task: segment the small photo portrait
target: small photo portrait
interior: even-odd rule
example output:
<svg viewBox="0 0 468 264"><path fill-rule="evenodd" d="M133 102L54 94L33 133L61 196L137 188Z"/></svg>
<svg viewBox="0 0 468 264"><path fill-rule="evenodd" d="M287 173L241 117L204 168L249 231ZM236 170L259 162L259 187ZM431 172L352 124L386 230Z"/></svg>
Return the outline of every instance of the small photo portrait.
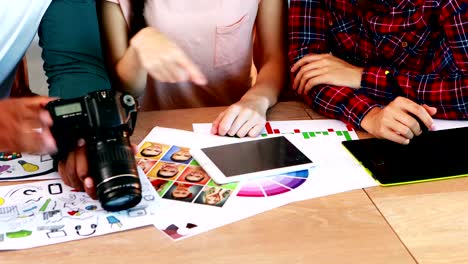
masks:
<svg viewBox="0 0 468 264"><path fill-rule="evenodd" d="M144 158L153 159L157 160L161 158L164 153L171 147L169 146L164 144L152 142L144 142L141 146L136 156L138 158Z"/></svg>
<svg viewBox="0 0 468 264"><path fill-rule="evenodd" d="M155 164L156 164L157 160L155 160L147 158L138 158L136 159L137 163L137 166L141 168L146 175Z"/></svg>
<svg viewBox="0 0 468 264"><path fill-rule="evenodd" d="M163 197L163 198L180 201L191 202L197 195L201 190L204 186L177 182L174 182L173 184Z"/></svg>
<svg viewBox="0 0 468 264"><path fill-rule="evenodd" d="M189 148L180 147L176 146L172 146L168 151L162 158L163 161L174 162L186 164L189 164L192 159L192 157L189 151Z"/></svg>
<svg viewBox="0 0 468 264"><path fill-rule="evenodd" d="M211 179L208 175L201 167L193 166L188 166L183 173L177 180L180 181L191 183L195 183L197 184L204 185Z"/></svg>
<svg viewBox="0 0 468 264"><path fill-rule="evenodd" d="M196 203L215 206L222 207L225 203L231 194L233 192L230 190L217 187L206 186L204 189L197 198L195 202Z"/></svg>
<svg viewBox="0 0 468 264"><path fill-rule="evenodd" d="M153 167L147 175L148 177L153 178L160 178L168 180L172 180L176 179L178 175L182 172L185 167L185 165L178 164L174 163L164 162L159 162Z"/></svg>
<svg viewBox="0 0 468 264"><path fill-rule="evenodd" d="M158 193L161 198L167 190L171 185L174 182L160 179L154 179L150 181L152 182L151 183L154 188Z"/></svg>

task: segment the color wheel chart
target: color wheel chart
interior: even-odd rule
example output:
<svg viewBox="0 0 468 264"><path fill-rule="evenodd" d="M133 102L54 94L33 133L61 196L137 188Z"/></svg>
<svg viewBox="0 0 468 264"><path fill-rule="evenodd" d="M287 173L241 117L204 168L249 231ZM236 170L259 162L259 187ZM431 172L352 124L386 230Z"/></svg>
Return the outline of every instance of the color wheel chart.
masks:
<svg viewBox="0 0 468 264"><path fill-rule="evenodd" d="M244 182L241 186L236 196L245 197L266 197L273 196L285 193L290 191L300 186L305 182L309 175L309 171L307 170L298 171L279 175L271 177L263 178Z"/></svg>

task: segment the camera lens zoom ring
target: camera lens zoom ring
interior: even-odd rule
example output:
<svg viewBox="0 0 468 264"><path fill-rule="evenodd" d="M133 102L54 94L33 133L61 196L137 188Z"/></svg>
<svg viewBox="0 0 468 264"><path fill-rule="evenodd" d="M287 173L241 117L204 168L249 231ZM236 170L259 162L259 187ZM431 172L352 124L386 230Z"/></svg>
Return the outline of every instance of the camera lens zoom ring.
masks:
<svg viewBox="0 0 468 264"><path fill-rule="evenodd" d="M100 164L112 164L115 162L125 162L133 159L133 153L128 147L122 146L111 149L110 151L99 151L97 154L97 162Z"/></svg>

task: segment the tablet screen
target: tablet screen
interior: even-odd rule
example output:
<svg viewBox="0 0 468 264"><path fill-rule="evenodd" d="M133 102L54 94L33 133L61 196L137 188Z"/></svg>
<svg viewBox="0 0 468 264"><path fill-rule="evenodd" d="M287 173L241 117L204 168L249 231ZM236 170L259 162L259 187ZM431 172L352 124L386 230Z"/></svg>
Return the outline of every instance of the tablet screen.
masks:
<svg viewBox="0 0 468 264"><path fill-rule="evenodd" d="M450 177L454 177L465 176L468 172L468 164L466 156L464 152L468 147L468 128L451 129L426 132L420 136L413 138L409 145L402 145L389 141L376 138L343 142L343 145L371 172L373 177L383 185L387 185L432 180Z"/></svg>
<svg viewBox="0 0 468 264"><path fill-rule="evenodd" d="M288 140L282 136L231 144L201 149L216 166L228 177L255 172L280 168L311 163L312 161L306 156Z"/></svg>

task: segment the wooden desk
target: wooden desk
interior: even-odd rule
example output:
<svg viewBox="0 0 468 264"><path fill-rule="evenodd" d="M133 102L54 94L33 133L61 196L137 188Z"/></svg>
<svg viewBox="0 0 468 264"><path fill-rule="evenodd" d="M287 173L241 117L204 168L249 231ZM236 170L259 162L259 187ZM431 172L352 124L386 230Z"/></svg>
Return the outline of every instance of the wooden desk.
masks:
<svg viewBox="0 0 468 264"><path fill-rule="evenodd" d="M356 190L329 196L290 204L220 228L177 242L173 242L159 231L151 226L129 231L65 243L19 251L0 252L0 263L93 263L237 263L417 263L363 190ZM225 108L201 108L195 109L166 111L141 113L133 140L138 143L155 125L190 130L192 122L210 122ZM295 102L278 103L269 113L269 120L310 119L310 113L303 104ZM400 204L389 203L389 210L399 208ZM386 201L384 196L380 201ZM378 195L379 188L374 195Z"/></svg>
<svg viewBox="0 0 468 264"><path fill-rule="evenodd" d="M466 246L468 242L468 212L467 208L468 198L468 178L452 179L387 188L379 187L371 188L365 190L386 219L414 257L420 263L468 263L468 251ZM437 164L428 164L428 166L437 166Z"/></svg>

